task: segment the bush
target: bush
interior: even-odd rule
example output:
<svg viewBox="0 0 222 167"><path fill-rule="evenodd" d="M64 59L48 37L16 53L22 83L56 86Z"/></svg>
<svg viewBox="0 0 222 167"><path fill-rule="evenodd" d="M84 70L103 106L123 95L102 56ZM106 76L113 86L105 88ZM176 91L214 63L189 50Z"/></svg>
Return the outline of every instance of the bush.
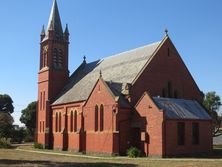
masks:
<svg viewBox="0 0 222 167"><path fill-rule="evenodd" d="M127 151L127 155L132 158L135 158L141 156L141 152L138 148L134 147L130 147Z"/></svg>
<svg viewBox="0 0 222 167"><path fill-rule="evenodd" d="M35 139L31 136L25 136L24 138L24 142L33 142L34 140Z"/></svg>
<svg viewBox="0 0 222 167"><path fill-rule="evenodd" d="M0 138L0 148L11 148L11 144L10 139L2 138Z"/></svg>
<svg viewBox="0 0 222 167"><path fill-rule="evenodd" d="M12 138L11 143L22 143L22 142L24 139L25 133L23 132L25 132L23 128L19 129L14 129L12 132Z"/></svg>
<svg viewBox="0 0 222 167"><path fill-rule="evenodd" d="M29 129L24 129L24 142L34 142L34 136L30 133Z"/></svg>
<svg viewBox="0 0 222 167"><path fill-rule="evenodd" d="M38 143L34 143L34 148L39 149L43 149L43 145Z"/></svg>

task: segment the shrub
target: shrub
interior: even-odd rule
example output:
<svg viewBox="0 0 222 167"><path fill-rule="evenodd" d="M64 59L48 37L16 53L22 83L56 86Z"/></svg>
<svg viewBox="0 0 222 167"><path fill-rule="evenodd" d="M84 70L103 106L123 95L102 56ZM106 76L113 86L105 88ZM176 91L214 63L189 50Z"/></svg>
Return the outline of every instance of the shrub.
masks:
<svg viewBox="0 0 222 167"><path fill-rule="evenodd" d="M141 152L138 148L134 147L130 147L127 151L127 155L132 158L135 158L141 156Z"/></svg>
<svg viewBox="0 0 222 167"><path fill-rule="evenodd" d="M43 145L38 143L34 143L34 148L39 149L43 149Z"/></svg>
<svg viewBox="0 0 222 167"><path fill-rule="evenodd" d="M24 129L22 128L20 129L14 129L12 132L12 138L11 143L22 143L22 142L24 139Z"/></svg>
<svg viewBox="0 0 222 167"><path fill-rule="evenodd" d="M0 148L11 148L11 143L9 137L8 139L4 138L0 138Z"/></svg>
<svg viewBox="0 0 222 167"><path fill-rule="evenodd" d="M24 142L33 142L34 140L32 136L25 136L24 138Z"/></svg>

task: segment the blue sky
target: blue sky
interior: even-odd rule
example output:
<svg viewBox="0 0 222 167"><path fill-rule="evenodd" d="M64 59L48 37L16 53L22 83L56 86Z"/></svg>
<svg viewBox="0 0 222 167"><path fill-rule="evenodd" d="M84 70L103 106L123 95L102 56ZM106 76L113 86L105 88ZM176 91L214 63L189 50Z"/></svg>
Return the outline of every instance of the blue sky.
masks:
<svg viewBox="0 0 222 167"><path fill-rule="evenodd" d="M222 55L221 51L222 45L221 41L222 35L222 1L220 0L153 0L57 0L63 25L63 28L68 22L70 33L70 43L69 66L70 72L73 72L83 60L83 55L86 55L88 62L117 53L121 52L161 40L164 34L164 29L167 27L169 31L169 35L179 52L202 92L215 91L222 97L222 77L221 73L222 69ZM1 38L0 43L0 77L0 94L8 94L13 98L15 109L13 116L15 117L15 123L19 123L20 111L37 98L37 76L39 65L39 45L41 28L43 24L47 25L52 3L52 0L2 0L0 3L0 34Z"/></svg>

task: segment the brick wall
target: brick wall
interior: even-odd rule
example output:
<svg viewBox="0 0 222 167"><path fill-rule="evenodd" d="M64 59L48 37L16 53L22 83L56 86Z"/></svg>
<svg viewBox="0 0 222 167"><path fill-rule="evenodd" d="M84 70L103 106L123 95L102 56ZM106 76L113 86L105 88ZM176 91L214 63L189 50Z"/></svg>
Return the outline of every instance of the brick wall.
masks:
<svg viewBox="0 0 222 167"><path fill-rule="evenodd" d="M132 115L131 109L123 108L119 108L119 110L116 116L116 131L119 133L116 133L117 138L115 139L119 141L114 142L119 144L115 144L116 150L119 150L119 154L121 155L125 155L127 150L130 146L131 138L131 113Z"/></svg>
<svg viewBox="0 0 222 167"><path fill-rule="evenodd" d="M177 51L172 43L168 37L162 46L156 54L156 55L145 69L136 82L132 85L132 101L134 105L146 90L153 96L162 96L162 90L165 89L166 96L168 96L167 93L168 82L171 82L172 90L172 96L174 96L174 91L177 91L178 98L189 99L195 99L201 103L203 98L199 89L196 84L182 60ZM169 56L167 55L169 50Z"/></svg>
<svg viewBox="0 0 222 167"><path fill-rule="evenodd" d="M190 154L206 152L210 152L212 149L212 128L211 121L207 121L189 120L166 120L166 155L169 156L184 154ZM184 122L185 124L185 143L182 147L178 145L177 134L177 123L180 122ZM199 123L199 143L198 145L192 144L192 123Z"/></svg>
<svg viewBox="0 0 222 167"><path fill-rule="evenodd" d="M163 125L164 116L163 118L163 112L158 109L149 96L145 93L141 100L139 102L136 107L136 109L139 114L139 115L134 117L133 123L140 123L139 126L141 130L141 136L143 132L145 136L145 141L141 138L137 140L141 140L141 148L144 152L146 155L161 156L163 155L163 147L164 149L163 142L164 139L163 132L164 134Z"/></svg>
<svg viewBox="0 0 222 167"><path fill-rule="evenodd" d="M114 150L113 146L118 143L113 143L118 139L115 139L116 135L114 135L116 124L116 120L115 116L116 116L113 112L113 108L117 107L116 106L116 103L113 96L112 96L107 88L105 82L100 79L96 85L85 106L84 107L84 129L86 132L86 152L110 153L113 153L117 152L118 154L118 150ZM103 129L101 132L100 127L100 109L101 103L104 107L104 124ZM98 129L96 132L95 127L95 108L96 104L98 107Z"/></svg>
<svg viewBox="0 0 222 167"><path fill-rule="evenodd" d="M80 151L81 149L81 144L80 140L82 133L82 107L84 103L85 102L78 102L74 103L70 103L68 104L58 105L52 106L53 114L53 121L52 125L53 137L53 148L58 149L64 150ZM70 128L71 124L71 120L70 115L71 117L71 111L77 111L77 128L75 132L73 128L73 130L72 133ZM57 125L57 133L56 130L56 112L59 117L59 113L61 113L61 132L59 129L59 125Z"/></svg>

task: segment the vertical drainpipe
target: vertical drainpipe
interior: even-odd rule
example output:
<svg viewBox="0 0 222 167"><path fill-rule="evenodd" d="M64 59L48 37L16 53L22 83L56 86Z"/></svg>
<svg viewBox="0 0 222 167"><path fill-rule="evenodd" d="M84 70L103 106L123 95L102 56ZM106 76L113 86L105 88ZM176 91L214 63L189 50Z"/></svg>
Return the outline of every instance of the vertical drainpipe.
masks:
<svg viewBox="0 0 222 167"><path fill-rule="evenodd" d="M162 139L163 137L163 147L162 145L163 153L163 157L167 156L166 155L166 125L165 114L165 110L160 111L163 112L163 121L162 125L163 129L162 127L163 131L162 135L163 133Z"/></svg>
<svg viewBox="0 0 222 167"><path fill-rule="evenodd" d="M118 108L119 110L118 105L118 103L117 103L113 106L112 107L112 132L116 132L115 133L116 136L117 127L116 122L117 124L117 119L116 115L118 114ZM117 149L118 147L118 154L120 150L119 146L120 148L120 140L119 142L120 138L119 133L118 134L118 144L117 142L118 146Z"/></svg>

